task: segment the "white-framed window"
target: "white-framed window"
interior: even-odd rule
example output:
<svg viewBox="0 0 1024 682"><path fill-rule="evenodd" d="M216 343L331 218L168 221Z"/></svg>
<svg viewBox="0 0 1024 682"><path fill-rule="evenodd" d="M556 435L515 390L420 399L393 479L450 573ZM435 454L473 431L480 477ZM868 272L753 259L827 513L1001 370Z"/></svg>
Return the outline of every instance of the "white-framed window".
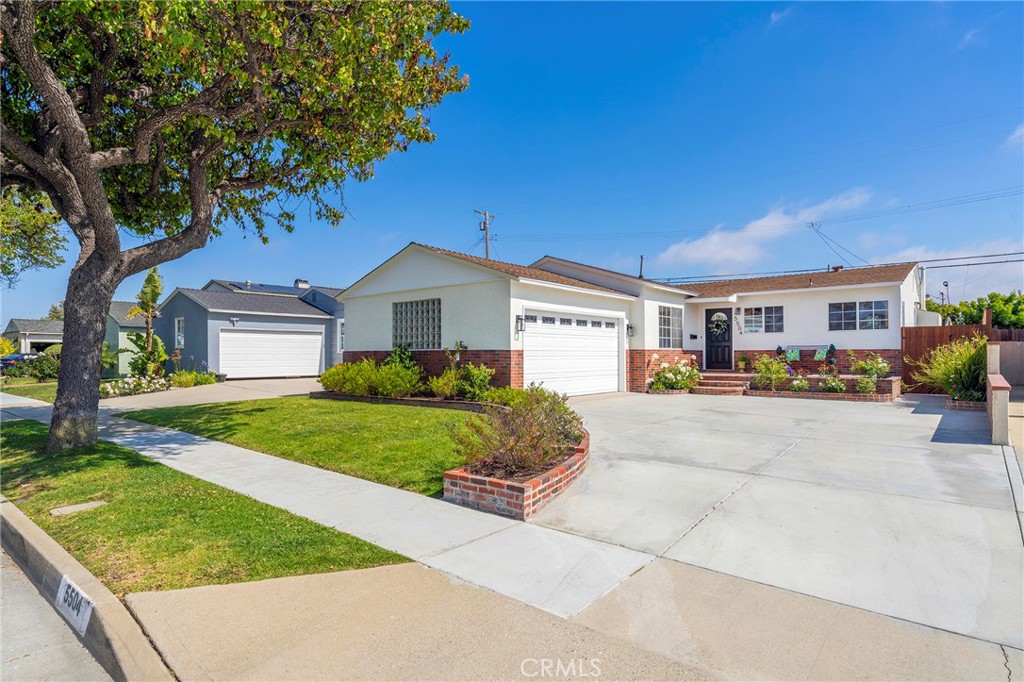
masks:
<svg viewBox="0 0 1024 682"><path fill-rule="evenodd" d="M745 333L757 333L763 331L764 323L763 307L748 307L743 310L744 330Z"/></svg>
<svg viewBox="0 0 1024 682"><path fill-rule="evenodd" d="M414 350L441 349L441 298L418 300L393 303L393 346L401 346Z"/></svg>
<svg viewBox="0 0 1024 682"><path fill-rule="evenodd" d="M659 306L659 348L682 348L682 332L683 312L682 308L667 306Z"/></svg>
<svg viewBox="0 0 1024 682"><path fill-rule="evenodd" d="M766 306L764 309L764 331L767 333L780 333L784 331L784 319L783 306Z"/></svg>
<svg viewBox="0 0 1024 682"><path fill-rule="evenodd" d="M879 301L869 301L834 303L829 303L829 330L884 330L889 328L889 307L887 299Z"/></svg>
<svg viewBox="0 0 1024 682"><path fill-rule="evenodd" d="M859 323L859 329L864 330L881 330L888 329L889 316L888 303L887 299L878 301L860 301L858 315Z"/></svg>
<svg viewBox="0 0 1024 682"><path fill-rule="evenodd" d="M174 318L174 349L183 349L185 346L185 318L181 317Z"/></svg>
<svg viewBox="0 0 1024 682"><path fill-rule="evenodd" d="M344 351L345 343L345 323L344 319L338 319L336 323L336 350L340 353Z"/></svg>
<svg viewBox="0 0 1024 682"><path fill-rule="evenodd" d="M764 306L762 307L749 307L743 309L744 332L751 332L780 333L784 331L784 321L783 306Z"/></svg>

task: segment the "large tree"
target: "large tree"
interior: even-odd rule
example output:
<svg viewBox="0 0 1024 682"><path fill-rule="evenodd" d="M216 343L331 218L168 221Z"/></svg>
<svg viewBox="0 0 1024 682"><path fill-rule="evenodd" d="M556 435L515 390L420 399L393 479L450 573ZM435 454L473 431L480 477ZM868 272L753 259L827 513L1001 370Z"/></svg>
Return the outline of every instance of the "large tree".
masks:
<svg viewBox="0 0 1024 682"><path fill-rule="evenodd" d="M49 198L42 192L28 191L12 186L5 186L0 191L0 282L12 289L17 283L22 273L30 270L56 267L64 262L63 253L67 240L59 226L60 218L52 208Z"/></svg>
<svg viewBox="0 0 1024 682"><path fill-rule="evenodd" d="M413 143L434 140L424 112L468 82L432 44L438 35L464 32L469 24L444 2L226 1L177 0L125 2L0 0L2 37L2 184L46 194L80 246L66 292L64 347L48 447L51 452L95 441L104 321L115 287L129 276L202 247L226 224L235 224L265 240L273 224L291 231L299 202L320 219L336 225L342 218L341 188L345 179L369 179L378 160ZM133 237L130 248L121 247L124 234Z"/></svg>

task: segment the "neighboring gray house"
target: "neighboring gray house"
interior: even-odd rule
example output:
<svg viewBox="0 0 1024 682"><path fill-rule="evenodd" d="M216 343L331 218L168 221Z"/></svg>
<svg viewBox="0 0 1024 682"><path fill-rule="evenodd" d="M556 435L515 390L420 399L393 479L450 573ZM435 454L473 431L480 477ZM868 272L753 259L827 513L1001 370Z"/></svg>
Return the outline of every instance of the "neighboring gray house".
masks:
<svg viewBox="0 0 1024 682"><path fill-rule="evenodd" d="M16 318L10 320L2 335L14 342L19 353L39 352L52 345L62 343L63 321L57 320L23 319Z"/></svg>
<svg viewBox="0 0 1024 682"><path fill-rule="evenodd" d="M228 379L297 376L315 376L342 360L344 316L343 305L334 298L342 290L328 287L263 285L213 280L202 289L175 289L161 304L154 328L165 344L169 354L179 348L183 369L206 368L227 375Z"/></svg>
<svg viewBox="0 0 1024 682"><path fill-rule="evenodd" d="M117 370L104 370L104 374L108 376L126 376L129 372L129 363L134 354L134 345L129 342L127 336L129 332L145 333L145 319L140 315L136 315L129 318L128 313L136 306L136 302L128 301L112 301L106 321L105 341L112 351L126 350L120 354Z"/></svg>

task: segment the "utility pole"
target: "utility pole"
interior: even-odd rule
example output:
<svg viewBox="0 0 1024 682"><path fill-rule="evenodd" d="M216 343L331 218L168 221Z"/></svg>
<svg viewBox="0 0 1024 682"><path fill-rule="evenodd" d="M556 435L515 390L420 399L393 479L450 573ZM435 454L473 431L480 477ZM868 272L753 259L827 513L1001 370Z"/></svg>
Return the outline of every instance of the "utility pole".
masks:
<svg viewBox="0 0 1024 682"><path fill-rule="evenodd" d="M474 212L483 218L479 224L479 228L484 234L485 254L485 258L489 260L490 258L490 221L494 219L494 215L482 210L475 210Z"/></svg>

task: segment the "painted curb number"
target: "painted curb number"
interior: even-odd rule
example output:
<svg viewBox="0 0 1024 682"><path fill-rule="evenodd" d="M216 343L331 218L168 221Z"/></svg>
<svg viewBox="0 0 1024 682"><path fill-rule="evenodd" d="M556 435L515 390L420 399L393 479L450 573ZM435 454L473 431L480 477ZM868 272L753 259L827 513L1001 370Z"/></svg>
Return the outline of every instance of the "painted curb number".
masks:
<svg viewBox="0 0 1024 682"><path fill-rule="evenodd" d="M84 636L92 613L94 603L82 590L65 575L63 575L55 600L55 605L57 609L71 624L80 636Z"/></svg>

